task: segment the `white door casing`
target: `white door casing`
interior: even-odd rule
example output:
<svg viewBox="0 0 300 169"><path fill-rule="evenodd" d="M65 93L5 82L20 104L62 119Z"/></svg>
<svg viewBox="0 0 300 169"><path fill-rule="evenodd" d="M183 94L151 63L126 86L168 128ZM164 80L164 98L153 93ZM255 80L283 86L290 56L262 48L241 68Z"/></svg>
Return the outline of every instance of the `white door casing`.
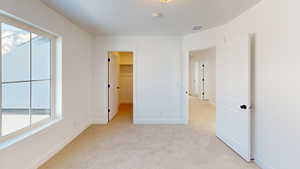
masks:
<svg viewBox="0 0 300 169"><path fill-rule="evenodd" d="M246 35L241 37L237 37L217 44L216 72L216 96L216 133L218 138L219 138L247 161L251 161L251 119L250 112L251 100L250 95L251 91L250 58L250 36ZM247 109L243 109L246 105Z"/></svg>

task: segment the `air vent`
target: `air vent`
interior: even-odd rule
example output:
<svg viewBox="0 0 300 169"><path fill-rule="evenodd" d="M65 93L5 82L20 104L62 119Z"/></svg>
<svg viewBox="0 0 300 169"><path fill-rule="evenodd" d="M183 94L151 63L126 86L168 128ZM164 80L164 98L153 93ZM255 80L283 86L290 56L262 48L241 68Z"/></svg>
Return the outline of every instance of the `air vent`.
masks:
<svg viewBox="0 0 300 169"><path fill-rule="evenodd" d="M202 26L198 25L195 26L194 27L193 25L192 30L197 31L202 29Z"/></svg>

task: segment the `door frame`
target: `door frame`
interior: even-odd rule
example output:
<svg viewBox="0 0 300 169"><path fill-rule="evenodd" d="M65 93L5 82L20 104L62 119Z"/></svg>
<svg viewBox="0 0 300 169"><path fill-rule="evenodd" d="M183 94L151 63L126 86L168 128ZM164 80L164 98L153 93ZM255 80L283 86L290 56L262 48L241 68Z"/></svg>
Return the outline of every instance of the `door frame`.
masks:
<svg viewBox="0 0 300 169"><path fill-rule="evenodd" d="M191 52L205 50L213 48L216 48L216 45L211 45L213 46L209 46L201 48L202 47L198 48L189 49L183 52L184 53L183 62L183 78L182 78L184 82L183 83L183 92L182 90L183 98L183 108L182 106L183 111L184 123L187 124L189 123L190 114L189 109L189 84L190 86L189 78L190 66L190 62Z"/></svg>
<svg viewBox="0 0 300 169"><path fill-rule="evenodd" d="M181 91L181 96L182 100L181 101L182 105L181 109L183 113L183 116L184 124L188 124L189 122L189 97L188 93L189 87L189 75L190 65L189 67L190 52L212 48L217 48L218 47L217 42L212 42L208 44L202 44L198 42L197 44L192 44L189 46L184 46L183 50L182 67L182 82L183 80ZM256 113L255 108L255 80L256 74L255 67L255 63L257 51L256 47L257 45L257 33L251 32L253 33L249 33L249 34L251 41L251 49L250 47L251 53L251 61L250 59L251 65L251 118L251 149L251 160L255 160L255 156L254 151L256 146L255 141L255 117ZM218 54L217 49L216 51L216 60L218 56ZM216 95L218 91L216 89ZM225 41L226 37L224 37ZM217 73L216 76L218 76Z"/></svg>
<svg viewBox="0 0 300 169"><path fill-rule="evenodd" d="M108 63L109 53L112 52L132 52L133 54L133 117L132 115L133 119L132 118L133 123L134 123L136 115L137 104L136 93L136 88L137 84L136 75L136 53L137 53L135 49L104 49L105 57L103 57L105 63L103 67L105 83L104 87L105 87L104 93L105 95L104 99L106 112L105 121L106 124L108 124L110 120L108 119L109 115L108 108L109 110L109 96L108 87L109 73L108 68L109 70Z"/></svg>
<svg viewBox="0 0 300 169"><path fill-rule="evenodd" d="M207 76L209 76L208 73L208 63L207 61L205 62L199 62L199 67L203 67L201 66L204 65L204 72L201 74L204 76L202 76L205 80L203 82L201 78L199 78L199 79L201 83L200 86L201 84L201 88L198 90L201 91L202 89L202 92L200 92L199 93L198 99L199 98L203 101L208 101L208 87L210 84L208 83L208 79L209 78L205 79L205 70L207 72ZM201 93L204 92L204 94L204 95ZM205 84L206 82L207 86ZM200 72L199 75L200 77ZM210 47L209 49L211 49ZM203 90L204 88L204 91Z"/></svg>

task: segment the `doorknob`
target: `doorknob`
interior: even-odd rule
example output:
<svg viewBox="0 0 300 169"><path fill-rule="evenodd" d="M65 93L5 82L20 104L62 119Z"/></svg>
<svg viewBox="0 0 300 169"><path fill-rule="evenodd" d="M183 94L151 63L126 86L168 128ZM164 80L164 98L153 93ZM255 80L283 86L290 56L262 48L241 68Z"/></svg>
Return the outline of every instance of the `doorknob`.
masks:
<svg viewBox="0 0 300 169"><path fill-rule="evenodd" d="M118 89L120 89L119 85L117 88Z"/></svg>
<svg viewBox="0 0 300 169"><path fill-rule="evenodd" d="M241 105L240 108L246 110L247 108L247 106L245 105Z"/></svg>

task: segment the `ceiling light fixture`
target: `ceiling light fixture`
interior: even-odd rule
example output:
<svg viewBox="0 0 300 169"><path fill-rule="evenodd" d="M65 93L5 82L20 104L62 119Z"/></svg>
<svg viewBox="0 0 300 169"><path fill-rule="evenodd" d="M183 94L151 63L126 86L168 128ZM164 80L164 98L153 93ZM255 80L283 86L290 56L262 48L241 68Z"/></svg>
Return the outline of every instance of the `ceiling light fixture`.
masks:
<svg viewBox="0 0 300 169"><path fill-rule="evenodd" d="M162 17L162 13L157 12L153 12L155 13L152 13L152 17L156 18L161 17Z"/></svg>
<svg viewBox="0 0 300 169"><path fill-rule="evenodd" d="M160 0L160 3L166 4L172 1L173 0Z"/></svg>

